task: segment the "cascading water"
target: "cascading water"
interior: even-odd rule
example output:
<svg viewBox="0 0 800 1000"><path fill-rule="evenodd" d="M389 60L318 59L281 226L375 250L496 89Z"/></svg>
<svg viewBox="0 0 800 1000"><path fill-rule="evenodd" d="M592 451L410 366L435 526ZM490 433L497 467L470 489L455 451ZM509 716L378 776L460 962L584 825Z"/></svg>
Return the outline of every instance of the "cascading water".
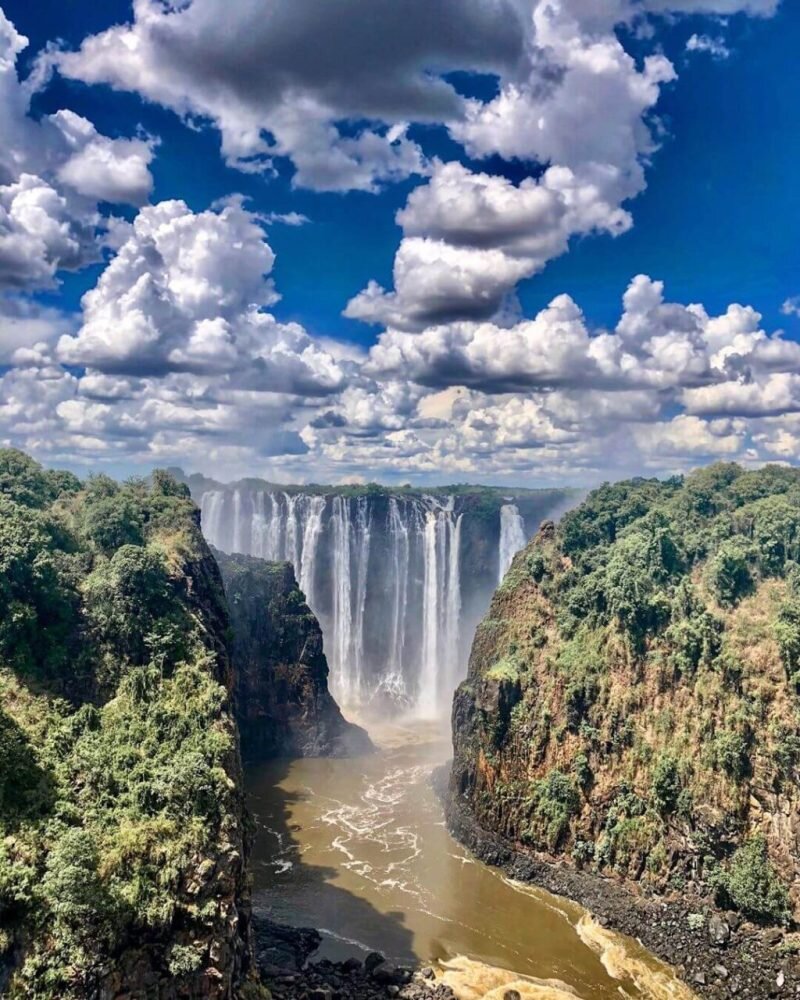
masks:
<svg viewBox="0 0 800 1000"><path fill-rule="evenodd" d="M515 551L523 546L543 516L565 501L561 495L528 502L525 519L517 506L500 497L408 493L367 492L350 495L338 491L309 493L239 486L235 488L206 490L199 495L204 533L212 544L225 551L293 562L301 590L322 624L333 692L342 705L388 702L414 708L419 714L431 716L446 711L455 687L464 675L473 629L485 612L498 577L506 572Z"/></svg>
<svg viewBox="0 0 800 1000"><path fill-rule="evenodd" d="M526 545L528 539L523 519L518 508L515 504L508 503L503 505L500 510L499 576L497 580L501 583L511 564L516 553Z"/></svg>

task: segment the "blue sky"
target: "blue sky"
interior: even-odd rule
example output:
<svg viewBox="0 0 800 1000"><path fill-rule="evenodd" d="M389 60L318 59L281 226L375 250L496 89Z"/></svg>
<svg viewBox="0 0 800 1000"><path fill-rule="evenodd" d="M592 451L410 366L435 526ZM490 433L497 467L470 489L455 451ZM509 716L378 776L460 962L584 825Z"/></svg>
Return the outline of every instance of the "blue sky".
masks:
<svg viewBox="0 0 800 1000"><path fill-rule="evenodd" d="M167 462L292 478L462 479L500 481L595 481L609 466L597 451L624 457L619 472L676 470L719 457L755 462L794 459L796 361L790 349L800 333L800 319L783 305L800 293L795 232L800 204L795 176L800 142L794 63L800 37L800 9L768 0L602 0L601 7L620 11L600 22L580 0L474 0L475 11L436 50L410 7L408 43L386 57L397 60L397 92L372 98L383 84L366 73L361 94L347 92L347 60L320 69L303 49L282 69L294 88L275 97L286 132L273 139L269 114L258 125L277 151L268 170L251 172L248 157L264 155L241 122L281 79L236 77L237 18L247 24L251 0L232 0L230 41L202 37L213 22L215 0L195 0L176 33L181 71L155 63L126 70L92 50L92 39L116 25L130 38L147 27L127 3L2 2L5 17L30 43L16 58L20 82L47 62L53 68L33 94L27 118L40 123L67 108L114 143L139 138L137 170L152 175L146 200L123 193L113 205L92 191L65 192L71 214L98 228L100 249L65 267L55 260L5 283L9 317L37 313L37 338L50 320L42 371L60 364L65 383L51 400L36 398L42 417L21 431L11 419L5 437L51 461L134 469ZM118 306L132 286L113 255L131 233L119 229L116 243L99 233L110 215L131 224L146 207L179 198L196 222L234 193L246 199L238 211L251 219L298 212L305 224L270 223L262 236L276 256L270 275L280 300L251 283L240 290L238 313L216 317L233 328L252 305L273 319L268 350L306 358L288 375L261 346L241 364L265 369L257 385L207 353L228 350L216 339L198 360L182 348L137 369L135 349L100 343L91 331L129 322ZM597 195L602 224L572 222L547 252L523 253L524 219L510 244L480 220L444 220L430 163L462 165L446 186L510 182L498 197L519 197L526 183L543 185L547 166L595 169L599 149L615 170L644 172ZM762 315L745 323L748 348L703 344L706 319L690 334L705 363L694 358L680 377L655 365L657 338L685 332L695 313L670 314L664 302L647 307L648 340L629 348L644 370L634 379L593 369L562 371L547 355L587 344L620 322L623 295L636 275L663 282L665 303L701 303L711 320L739 302ZM431 113L433 93L420 96L418 121L375 106L414 105L406 90L410 67L436 76L483 110L515 87L528 94L521 129L547 114L551 136L533 137L520 157L501 133L503 108L469 134ZM624 85L638 85L648 59L660 58L642 114L597 100L582 121L580 82L568 87L571 62L599 46L634 61L617 72ZM321 140L306 129L295 95L302 88L313 103L334 100L327 119L338 131L331 148L368 133L378 144L399 120L403 131L387 176L385 148L329 180L324 158L302 165ZM499 32L485 43L498 52L488 71L470 45L487 7L506 3L546 55L532 69ZM285 31L288 51L306 5L274 0L275 28L263 17L264 61L275 60L274 36ZM534 332L520 326L565 294L582 310L583 332L561 311ZM5 394L8 414L18 414L17 384L33 362L8 350ZM57 190L64 170L38 148L25 153L28 169ZM415 207L405 236L395 217L413 193L431 186L431 198ZM380 17L386 4L347 0L344 18ZM171 408L180 427L145 426L143 412ZM452 261L465 246L475 261L475 302L466 301L474 277ZM502 275L484 289L490 253L500 247ZM752 345L777 336L783 361L777 362ZM392 266L409 252L409 286L397 285ZM431 260L418 261L420 240L437 248L434 298ZM383 287L379 297L344 310L371 282ZM553 92L551 106L533 97L536 72ZM619 149L601 132L605 114L620 127ZM624 233L610 236L611 215L630 212ZM593 399L597 406L577 413L575 395ZM17 322L11 345L30 351ZM209 312L188 316L180 304L181 322L195 324ZM459 15L440 0L445 26ZM161 315L147 318L157 328L177 321ZM94 288L98 302L88 308L80 297ZM3 163L9 187L20 167ZM254 337L234 332L235 350ZM153 283L171 281L168 263ZM575 113L578 129L558 126ZM141 401L123 413L122 397ZM457 300L441 289L452 278ZM117 166L128 150L113 146ZM223 133L238 149L221 149Z"/></svg>

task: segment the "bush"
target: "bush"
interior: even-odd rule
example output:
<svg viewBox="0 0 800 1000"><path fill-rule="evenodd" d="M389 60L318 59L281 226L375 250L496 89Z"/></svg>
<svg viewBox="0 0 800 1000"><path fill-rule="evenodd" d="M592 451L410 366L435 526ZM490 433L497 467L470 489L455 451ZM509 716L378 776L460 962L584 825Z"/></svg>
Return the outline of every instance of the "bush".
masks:
<svg viewBox="0 0 800 1000"><path fill-rule="evenodd" d="M708 571L708 583L710 589L720 604L727 607L732 607L752 590L754 582L750 565L753 555L752 548L740 539L732 539L722 543L709 564Z"/></svg>
<svg viewBox="0 0 800 1000"><path fill-rule="evenodd" d="M790 913L788 892L769 860L766 842L763 837L755 837L748 841L735 852L727 869L720 869L714 880L720 905L731 905L753 920L774 923L786 923Z"/></svg>
<svg viewBox="0 0 800 1000"><path fill-rule="evenodd" d="M747 735L737 731L722 731L714 739L712 745L712 758L715 765L736 782L742 782L751 772L750 751L750 740Z"/></svg>
<svg viewBox="0 0 800 1000"><path fill-rule="evenodd" d="M671 813L676 810L681 792L681 784L677 760L670 754L662 754L657 760L653 769L651 783L651 794L655 805L660 813Z"/></svg>
<svg viewBox="0 0 800 1000"><path fill-rule="evenodd" d="M559 770L555 769L550 771L546 778L536 782L533 793L534 813L535 820L540 821L535 825L543 827L543 839L549 849L553 851L557 849L568 829L570 819L580 811L580 795L573 779Z"/></svg>

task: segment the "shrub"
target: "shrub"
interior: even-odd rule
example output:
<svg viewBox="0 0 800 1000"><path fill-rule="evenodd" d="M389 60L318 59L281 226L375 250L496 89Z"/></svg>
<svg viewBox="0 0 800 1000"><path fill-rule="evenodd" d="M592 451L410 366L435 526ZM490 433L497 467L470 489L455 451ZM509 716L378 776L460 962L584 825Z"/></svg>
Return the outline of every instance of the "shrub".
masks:
<svg viewBox="0 0 800 1000"><path fill-rule="evenodd" d="M737 731L722 731L714 738L712 746L712 758L715 765L736 782L741 782L751 771L750 752L750 741L747 735Z"/></svg>
<svg viewBox="0 0 800 1000"><path fill-rule="evenodd" d="M729 607L734 605L751 591L753 586L753 578L750 565L752 557L752 548L740 539L731 539L721 544L708 566L708 586L720 604Z"/></svg>
<svg viewBox="0 0 800 1000"><path fill-rule="evenodd" d="M753 920L776 923L785 923L788 919L790 911L788 892L768 858L766 841L760 836L749 840L734 853L727 869L719 869L714 880L720 905L731 905Z"/></svg>
<svg viewBox="0 0 800 1000"><path fill-rule="evenodd" d="M651 794L655 805L660 813L673 813L677 807L681 789L681 784L677 760L673 755L664 753L657 759L653 769L651 783Z"/></svg>
<svg viewBox="0 0 800 1000"><path fill-rule="evenodd" d="M573 778L554 768L546 777L535 784L533 793L534 817L543 828L544 841L549 849L555 851L560 844L569 826L570 819L580 811L580 797Z"/></svg>

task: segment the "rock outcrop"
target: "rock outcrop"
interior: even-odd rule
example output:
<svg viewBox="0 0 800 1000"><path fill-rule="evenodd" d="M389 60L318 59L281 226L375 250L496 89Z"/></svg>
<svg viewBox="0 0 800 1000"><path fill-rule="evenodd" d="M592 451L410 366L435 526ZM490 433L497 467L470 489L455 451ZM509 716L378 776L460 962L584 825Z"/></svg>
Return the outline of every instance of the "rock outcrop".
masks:
<svg viewBox="0 0 800 1000"><path fill-rule="evenodd" d="M665 482L638 480L600 488L556 527L550 523L517 558L475 636L467 679L457 692L453 713L455 757L450 793L484 827L516 848L659 895L682 889L761 924L789 924L800 916L800 696L800 472L776 467L748 473L735 466L717 466Z"/></svg>
<svg viewBox="0 0 800 1000"><path fill-rule="evenodd" d="M346 721L328 689L328 670L321 628L299 589L290 563L271 563L252 556L231 556L215 551L223 577L232 624L230 648L234 666L236 711L245 759L308 756L351 756L372 751L373 747L365 730Z"/></svg>

